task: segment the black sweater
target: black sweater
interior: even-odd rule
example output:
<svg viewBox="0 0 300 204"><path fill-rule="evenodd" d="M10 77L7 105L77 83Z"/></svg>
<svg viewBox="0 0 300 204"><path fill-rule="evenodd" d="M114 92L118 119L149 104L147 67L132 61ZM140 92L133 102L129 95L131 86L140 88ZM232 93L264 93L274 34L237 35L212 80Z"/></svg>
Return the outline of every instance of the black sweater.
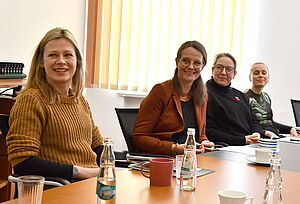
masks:
<svg viewBox="0 0 300 204"><path fill-rule="evenodd" d="M209 140L215 142L224 142L230 145L245 145L246 141L245 136L250 135L255 132L257 132L263 135L262 127L261 127L259 122L251 110L248 97L240 91L231 87L230 88L230 83L227 87L219 86L213 79L207 81L206 85L208 90L208 98L206 122L206 134Z"/></svg>

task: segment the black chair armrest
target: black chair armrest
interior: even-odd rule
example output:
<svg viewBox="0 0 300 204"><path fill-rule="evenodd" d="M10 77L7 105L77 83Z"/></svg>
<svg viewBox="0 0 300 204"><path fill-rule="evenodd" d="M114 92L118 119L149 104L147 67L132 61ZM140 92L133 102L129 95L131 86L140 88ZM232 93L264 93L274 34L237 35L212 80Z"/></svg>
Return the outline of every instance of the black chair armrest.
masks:
<svg viewBox="0 0 300 204"><path fill-rule="evenodd" d="M126 160L126 155L128 152L129 151L124 151L120 152L116 151L114 152L115 156L115 159L118 160Z"/></svg>

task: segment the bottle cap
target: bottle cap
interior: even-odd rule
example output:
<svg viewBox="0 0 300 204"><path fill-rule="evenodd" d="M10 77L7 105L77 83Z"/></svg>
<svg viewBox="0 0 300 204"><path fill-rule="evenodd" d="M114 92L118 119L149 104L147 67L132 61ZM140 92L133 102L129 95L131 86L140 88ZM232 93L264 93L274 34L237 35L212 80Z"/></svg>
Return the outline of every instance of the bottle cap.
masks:
<svg viewBox="0 0 300 204"><path fill-rule="evenodd" d="M195 128L188 128L188 130L187 131L192 133L195 134Z"/></svg>
<svg viewBox="0 0 300 204"><path fill-rule="evenodd" d="M103 139L103 143L112 143L113 142L113 138L111 137L106 137L104 138Z"/></svg>

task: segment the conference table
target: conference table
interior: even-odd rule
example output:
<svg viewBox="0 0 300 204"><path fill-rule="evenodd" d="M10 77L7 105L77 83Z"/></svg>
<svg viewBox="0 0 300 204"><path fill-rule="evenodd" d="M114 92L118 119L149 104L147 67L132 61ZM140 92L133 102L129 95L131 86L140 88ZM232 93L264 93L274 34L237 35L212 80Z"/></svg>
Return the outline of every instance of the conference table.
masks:
<svg viewBox="0 0 300 204"><path fill-rule="evenodd" d="M192 192L186 192L180 190L175 178L172 181L172 186L166 187L150 186L150 180L142 176L140 171L127 169L117 171L117 186L116 203L145 204L155 204L159 203L168 204L177 204L183 203L187 204L194 203L206 203L210 204L219 203L219 199L217 194L219 190L226 189L231 189L243 191L254 197L253 203L262 204L266 177L270 167L266 165L258 165L247 161L245 155L234 153L226 153L225 157L234 158L233 160L227 160L217 155L225 155L221 152L214 152L206 154L197 155L198 163L198 167L215 171L197 178L197 183L196 190ZM60 203L69 204L95 204L96 178L91 178L64 186L43 191L42 204L56 204ZM283 181L283 188L282 193L284 204L291 204L300 203L300 173L286 170L281 170ZM15 204L19 201L15 200L5 202L5 204ZM239 161L239 154L241 158Z"/></svg>

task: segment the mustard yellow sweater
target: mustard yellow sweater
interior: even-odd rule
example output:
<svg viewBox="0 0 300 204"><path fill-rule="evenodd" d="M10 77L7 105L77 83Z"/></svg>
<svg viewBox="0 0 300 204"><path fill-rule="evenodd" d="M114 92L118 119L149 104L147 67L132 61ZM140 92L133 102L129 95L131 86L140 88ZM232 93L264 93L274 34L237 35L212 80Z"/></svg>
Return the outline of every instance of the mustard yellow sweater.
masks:
<svg viewBox="0 0 300 204"><path fill-rule="evenodd" d="M61 101L54 104L49 104L42 95L38 89L30 89L17 98L15 103L11 110L9 123L10 127L7 137L8 159L11 163L13 167L19 163L32 156L47 160L64 164L78 165L84 167L97 167L96 158L96 154L92 149L102 144L102 137L97 126L95 126L89 106L82 94L77 102L74 96L69 97L59 96Z"/></svg>

